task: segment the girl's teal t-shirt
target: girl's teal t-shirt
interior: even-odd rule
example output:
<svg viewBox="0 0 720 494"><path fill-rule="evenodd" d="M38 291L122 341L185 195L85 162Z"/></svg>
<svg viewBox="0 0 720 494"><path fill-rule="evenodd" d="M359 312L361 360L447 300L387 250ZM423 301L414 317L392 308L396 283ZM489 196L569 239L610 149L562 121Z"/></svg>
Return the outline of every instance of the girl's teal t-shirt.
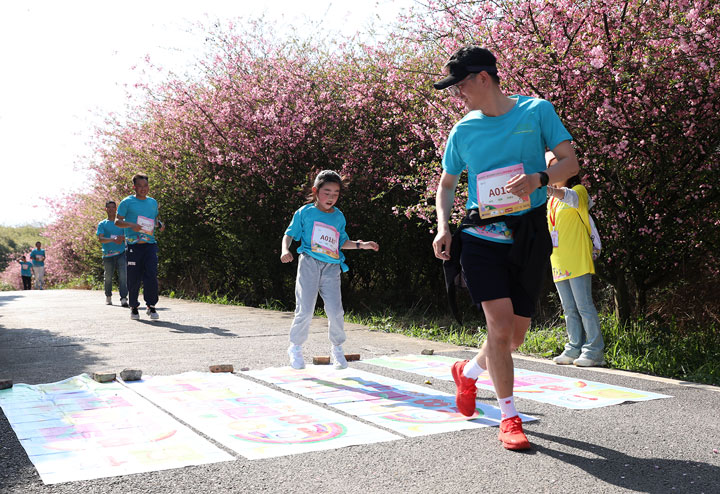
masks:
<svg viewBox="0 0 720 494"><path fill-rule="evenodd" d="M346 221L341 211L335 207L332 212L324 212L320 210L313 204L307 204L297 210L294 214L291 222L284 234L301 243L296 252L308 255L320 261L336 264L340 264L343 272L348 270L341 247L349 238L345 231Z"/></svg>

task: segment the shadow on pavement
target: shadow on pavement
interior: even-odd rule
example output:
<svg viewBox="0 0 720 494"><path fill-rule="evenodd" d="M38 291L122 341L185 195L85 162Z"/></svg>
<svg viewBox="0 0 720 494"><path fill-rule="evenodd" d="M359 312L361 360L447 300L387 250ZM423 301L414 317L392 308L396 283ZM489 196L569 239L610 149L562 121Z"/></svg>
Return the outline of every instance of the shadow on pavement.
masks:
<svg viewBox="0 0 720 494"><path fill-rule="evenodd" d="M598 479L608 484L638 492L658 494L665 494L669 492L683 492L704 493L716 492L717 481L720 477L720 467L695 461L679 460L660 458L640 458L631 456L622 452L587 442L526 430L535 450L540 454L546 455L579 468ZM532 442L533 437L562 445L562 448L555 449ZM568 447L584 452L583 455L568 452ZM559 488L567 488L559 478Z"/></svg>
<svg viewBox="0 0 720 494"><path fill-rule="evenodd" d="M29 328L10 328L0 325L0 367L2 374L17 383L35 384L53 382L85 372L97 364L100 360L96 353L86 349L83 341L71 337L61 336L49 330Z"/></svg>
<svg viewBox="0 0 720 494"><path fill-rule="evenodd" d="M23 297L19 295L15 295L5 294L4 295L0 295L0 306L8 303L16 299L22 298Z"/></svg>
<svg viewBox="0 0 720 494"><path fill-rule="evenodd" d="M170 329L172 333L197 334L214 334L218 336L229 337L237 337L238 335L227 329L216 327L205 327L179 324L179 323L164 321L161 320L153 321L142 319L137 322L139 322L149 326L166 328Z"/></svg>

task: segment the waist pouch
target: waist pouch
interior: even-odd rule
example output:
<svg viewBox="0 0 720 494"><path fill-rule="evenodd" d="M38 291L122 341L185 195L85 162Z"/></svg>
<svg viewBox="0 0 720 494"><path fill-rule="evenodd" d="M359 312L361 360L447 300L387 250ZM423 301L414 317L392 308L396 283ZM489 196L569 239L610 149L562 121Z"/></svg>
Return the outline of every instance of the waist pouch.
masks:
<svg viewBox="0 0 720 494"><path fill-rule="evenodd" d="M481 219L477 209L470 209L451 238L450 260L443 261L446 291L451 312L458 322L462 324L462 319L457 306L456 288L459 284L462 271L460 260L462 249L462 231L468 228L487 225L498 222L504 221L513 234L513 243L508 253L508 259L512 275L520 284L530 297L536 299L543 285L544 277L552 251L552 243L547 225L547 214L546 203L523 215L511 216L504 216Z"/></svg>

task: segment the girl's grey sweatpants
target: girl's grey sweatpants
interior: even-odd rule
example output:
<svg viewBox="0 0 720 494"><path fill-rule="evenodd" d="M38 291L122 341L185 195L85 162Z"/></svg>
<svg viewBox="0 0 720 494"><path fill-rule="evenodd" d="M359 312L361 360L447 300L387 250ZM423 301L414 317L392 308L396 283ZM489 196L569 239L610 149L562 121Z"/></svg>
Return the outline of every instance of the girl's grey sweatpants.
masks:
<svg viewBox="0 0 720 494"><path fill-rule="evenodd" d="M295 345L302 345L308 338L310 324L314 313L318 292L323 299L325 310L328 320L329 339L333 345L342 345L346 339L344 328L344 314L341 297L341 265L319 261L308 255L301 254L299 258L295 292L296 296L295 316L290 331L290 342Z"/></svg>

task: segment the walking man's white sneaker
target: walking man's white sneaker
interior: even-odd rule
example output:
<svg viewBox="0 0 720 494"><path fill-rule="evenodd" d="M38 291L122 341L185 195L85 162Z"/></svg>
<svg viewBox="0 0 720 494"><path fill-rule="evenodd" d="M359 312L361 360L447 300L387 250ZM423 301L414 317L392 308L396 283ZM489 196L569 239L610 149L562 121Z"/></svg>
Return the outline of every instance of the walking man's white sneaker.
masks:
<svg viewBox="0 0 720 494"><path fill-rule="evenodd" d="M110 296L106 296L106 305L112 305L112 297Z"/></svg>
<svg viewBox="0 0 720 494"><path fill-rule="evenodd" d="M157 320L159 319L159 315L156 310L154 306L148 306L146 312L148 316L149 316L151 320Z"/></svg>

